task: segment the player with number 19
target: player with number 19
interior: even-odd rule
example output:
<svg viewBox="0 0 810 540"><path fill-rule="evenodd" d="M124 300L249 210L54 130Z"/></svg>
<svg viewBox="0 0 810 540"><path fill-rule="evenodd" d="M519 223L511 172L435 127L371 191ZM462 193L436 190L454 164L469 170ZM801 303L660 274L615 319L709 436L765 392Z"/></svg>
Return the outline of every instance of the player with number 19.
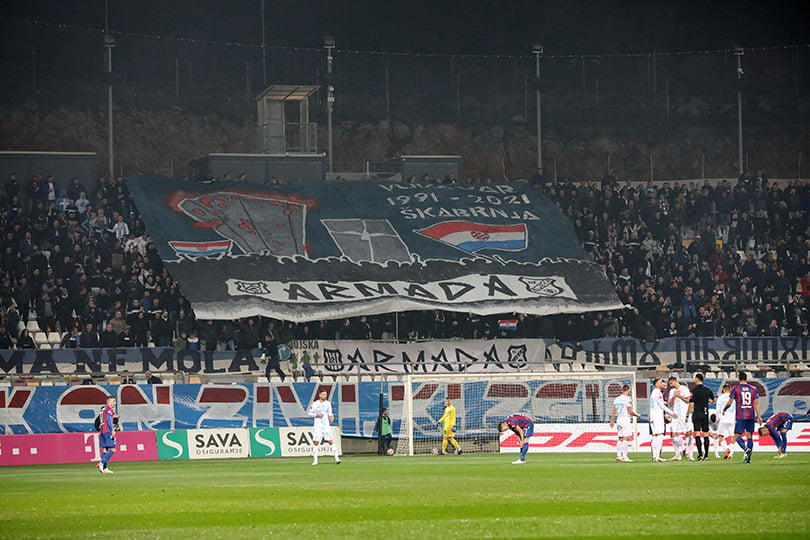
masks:
<svg viewBox="0 0 810 540"><path fill-rule="evenodd" d="M736 441L745 453L743 463L750 463L753 446L754 421L762 425L759 403L759 397L757 389L747 382L747 376L746 372L740 372L738 376L739 384L731 390L729 402L724 406L724 411L728 409L733 402L736 406L736 420L734 432L737 437Z"/></svg>

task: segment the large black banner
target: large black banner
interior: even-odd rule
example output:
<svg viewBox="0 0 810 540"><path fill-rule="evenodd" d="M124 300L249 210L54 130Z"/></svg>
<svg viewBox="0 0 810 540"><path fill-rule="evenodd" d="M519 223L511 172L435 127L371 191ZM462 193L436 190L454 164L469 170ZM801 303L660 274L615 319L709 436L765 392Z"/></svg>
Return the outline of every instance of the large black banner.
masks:
<svg viewBox="0 0 810 540"><path fill-rule="evenodd" d="M571 225L554 204L523 181L506 184L425 185L404 183L326 182L265 186L234 182L202 184L155 176L128 178L131 191L159 253L201 319L229 319L259 315L295 321L304 321L433 308L486 315L514 311L543 315L621 308L620 303L602 271L579 245Z"/></svg>

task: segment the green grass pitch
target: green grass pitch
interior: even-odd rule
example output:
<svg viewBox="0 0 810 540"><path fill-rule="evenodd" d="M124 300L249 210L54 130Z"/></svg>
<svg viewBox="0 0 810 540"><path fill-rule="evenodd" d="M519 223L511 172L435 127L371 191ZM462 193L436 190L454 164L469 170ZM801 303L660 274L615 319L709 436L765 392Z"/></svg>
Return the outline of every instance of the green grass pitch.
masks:
<svg viewBox="0 0 810 540"><path fill-rule="evenodd" d="M210 538L214 539L277 538L427 539L432 538L707 538L736 536L740 538L810 538L810 454L793 453L783 460L772 460L773 453L755 453L751 464L724 461L652 463L646 453L633 454L634 463L615 463L613 454L530 454L526 466L510 465L516 454L406 457L345 456L339 466L327 455L316 468L305 458L110 463L115 475L101 475L92 464L0 467L0 482L3 492L0 514L0 538Z"/></svg>

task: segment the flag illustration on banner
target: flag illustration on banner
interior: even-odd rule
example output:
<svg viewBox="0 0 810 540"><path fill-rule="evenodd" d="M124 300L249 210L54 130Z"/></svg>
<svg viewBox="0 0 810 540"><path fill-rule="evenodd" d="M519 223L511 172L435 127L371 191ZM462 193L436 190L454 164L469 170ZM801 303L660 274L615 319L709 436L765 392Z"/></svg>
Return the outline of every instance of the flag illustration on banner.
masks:
<svg viewBox="0 0 810 540"><path fill-rule="evenodd" d="M499 325L499 330L504 331L513 331L517 330L517 326L518 322L516 319L505 319L498 321Z"/></svg>
<svg viewBox="0 0 810 540"><path fill-rule="evenodd" d="M296 201L283 200L265 195L227 191L223 191L182 198L175 203L175 207L197 222L199 228L212 230L232 242L233 246L245 253L256 253L268 251L277 256L289 256L304 253L305 235L306 206Z"/></svg>
<svg viewBox="0 0 810 540"><path fill-rule="evenodd" d="M418 233L467 252L473 253L483 249L491 249L509 251L519 251L527 248L527 229L525 224L507 225L488 225L464 221L451 221L441 223L416 231Z"/></svg>
<svg viewBox="0 0 810 540"><path fill-rule="evenodd" d="M230 251L232 242L229 240L223 240L223 241L201 242L169 241L168 243L178 255L192 256L200 256L213 257L225 254Z"/></svg>

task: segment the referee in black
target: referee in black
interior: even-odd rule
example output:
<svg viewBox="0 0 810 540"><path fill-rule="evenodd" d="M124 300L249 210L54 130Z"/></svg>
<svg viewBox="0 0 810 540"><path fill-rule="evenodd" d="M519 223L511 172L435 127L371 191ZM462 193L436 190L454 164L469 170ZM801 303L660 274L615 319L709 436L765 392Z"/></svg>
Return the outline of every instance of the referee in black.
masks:
<svg viewBox="0 0 810 540"><path fill-rule="evenodd" d="M695 386L693 388L687 415L691 414L693 423L694 433L698 455L697 461L707 461L709 453L710 441L708 434L709 430L709 403L715 403L715 397L712 391L703 384L704 376L701 372L694 375Z"/></svg>

